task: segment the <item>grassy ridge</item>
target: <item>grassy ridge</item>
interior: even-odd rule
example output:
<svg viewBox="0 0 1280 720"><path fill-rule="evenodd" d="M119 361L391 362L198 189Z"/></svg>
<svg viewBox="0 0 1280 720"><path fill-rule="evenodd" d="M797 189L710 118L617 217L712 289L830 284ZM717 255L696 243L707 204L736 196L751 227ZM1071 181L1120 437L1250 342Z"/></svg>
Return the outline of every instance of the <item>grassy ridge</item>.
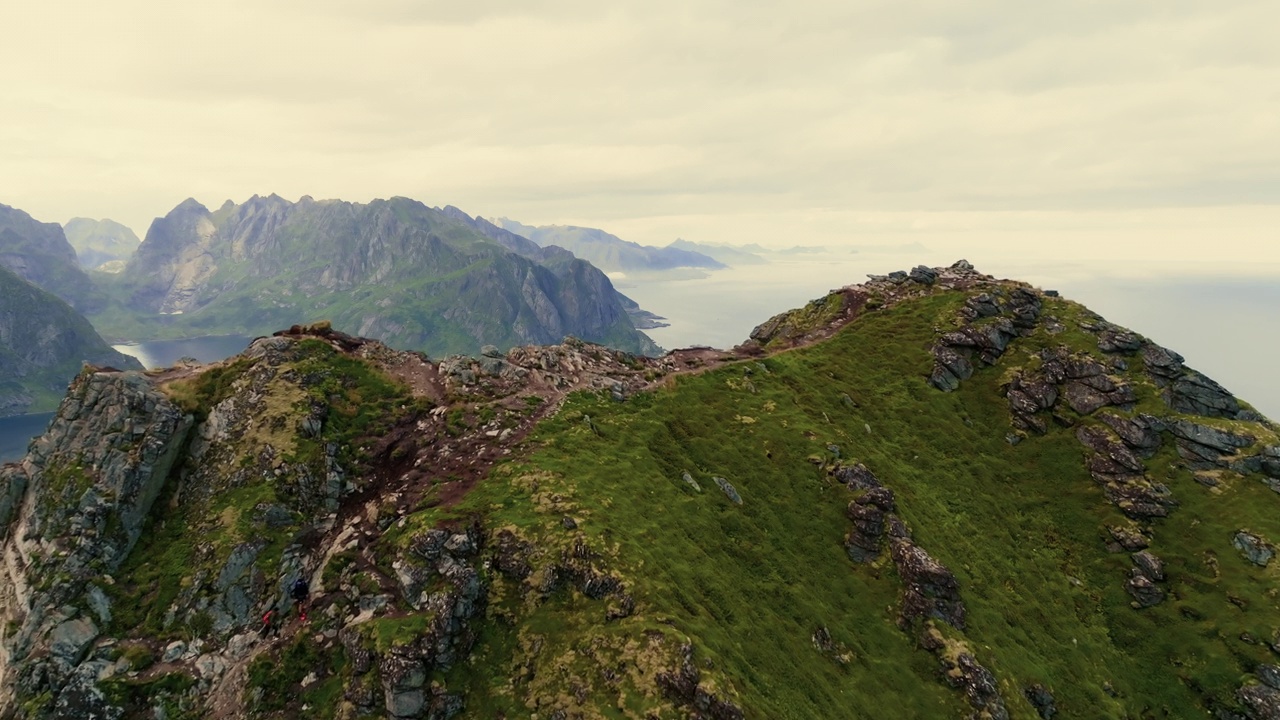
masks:
<svg viewBox="0 0 1280 720"><path fill-rule="evenodd" d="M843 512L852 495L818 465L833 460L835 444L844 459L864 462L897 493L900 511L920 545L954 571L969 611L968 632L944 631L968 645L997 678L1014 717L1035 716L1021 690L1041 682L1054 693L1062 717L1190 716L1207 703L1233 704L1234 689L1270 652L1245 638L1270 639L1280 625L1274 569L1251 567L1230 545L1237 527L1280 538L1274 493L1243 477L1214 493L1192 481L1169 447L1147 464L1153 475L1169 484L1182 507L1154 526L1152 550L1166 561L1171 598L1155 608L1134 611L1123 588L1131 560L1105 550L1105 527L1128 522L1087 475L1083 449L1068 428L1010 446L1008 409L999 387L1005 370L1044 345L1092 346L1089 335L1077 329L1022 340L997 368L981 370L956 393L942 394L925 385L935 327L951 327L962 296L937 295L871 314L817 346L678 380L667 389L618 404L598 395L578 395L532 439L539 447L527 460L504 466L455 513L484 513L491 528L510 527L543 544L564 543L560 517L572 515L638 601L635 616L605 625L602 604L564 591L542 604L517 599L496 577L494 618L470 667L456 672L469 687L469 717L527 712L536 701L591 707L604 718L635 715L618 709L663 706L642 679L623 691L601 689L589 652L655 631L693 640L707 680L725 689L753 717L954 717L963 713L964 699L939 680L936 659L915 647L920 627L905 632L896 625L899 580L886 555L869 567L850 563L840 545L850 525ZM822 625L848 653L847 665L816 648L810 637ZM593 688L585 703L547 690L547 676ZM1130 370L1142 407L1164 410L1154 387ZM746 501L736 507L713 485L712 475L728 478ZM1080 307L1054 300L1045 309L1070 324ZM686 469L703 486L700 494L680 479ZM520 680L519 668L533 668L532 681Z"/></svg>

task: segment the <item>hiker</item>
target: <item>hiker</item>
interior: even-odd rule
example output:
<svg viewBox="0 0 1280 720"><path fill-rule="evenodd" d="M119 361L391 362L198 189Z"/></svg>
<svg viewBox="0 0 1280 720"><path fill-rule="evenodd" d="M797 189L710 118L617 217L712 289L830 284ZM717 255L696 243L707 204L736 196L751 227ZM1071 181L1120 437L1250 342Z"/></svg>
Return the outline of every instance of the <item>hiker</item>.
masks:
<svg viewBox="0 0 1280 720"><path fill-rule="evenodd" d="M280 632L280 624L278 616L274 608L267 610L262 619L262 626L260 630L260 637L264 639L268 637L278 637Z"/></svg>
<svg viewBox="0 0 1280 720"><path fill-rule="evenodd" d="M291 588L291 596L297 605L299 614L303 623L307 622L307 602L309 595L309 586L305 578L299 577L293 584Z"/></svg>

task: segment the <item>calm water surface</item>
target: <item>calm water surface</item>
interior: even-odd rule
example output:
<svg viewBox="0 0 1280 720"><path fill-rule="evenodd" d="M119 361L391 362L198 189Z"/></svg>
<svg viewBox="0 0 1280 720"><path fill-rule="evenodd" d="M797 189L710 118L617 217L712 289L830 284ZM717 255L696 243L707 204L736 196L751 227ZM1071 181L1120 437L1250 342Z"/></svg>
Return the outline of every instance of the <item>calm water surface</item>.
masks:
<svg viewBox="0 0 1280 720"><path fill-rule="evenodd" d="M169 367L175 364L180 358L190 357L202 363L215 362L239 353L245 349L253 338L237 335L209 336L178 340L164 340L112 345L115 350L137 358L147 368Z"/></svg>

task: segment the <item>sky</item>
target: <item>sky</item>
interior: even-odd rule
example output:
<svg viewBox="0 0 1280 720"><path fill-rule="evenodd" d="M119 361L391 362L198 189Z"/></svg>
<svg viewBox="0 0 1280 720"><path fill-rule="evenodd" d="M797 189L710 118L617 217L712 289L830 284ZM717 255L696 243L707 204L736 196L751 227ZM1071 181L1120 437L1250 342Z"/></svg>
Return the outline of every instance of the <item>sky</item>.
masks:
<svg viewBox="0 0 1280 720"><path fill-rule="evenodd" d="M919 242L960 257L1149 273L1223 273L1280 277L1280 49L1280 2L1027 2L1020 0L765 3L746 0L699 2L446 2L434 0L233 0L210 4L120 0L109 2L4 3L0 23L9 30L0 46L0 201L57 223L75 216L112 217L143 234L151 221L190 195L210 206L266 193L359 201L401 195L486 216L603 227L627 239L661 246L676 238L772 245Z"/></svg>

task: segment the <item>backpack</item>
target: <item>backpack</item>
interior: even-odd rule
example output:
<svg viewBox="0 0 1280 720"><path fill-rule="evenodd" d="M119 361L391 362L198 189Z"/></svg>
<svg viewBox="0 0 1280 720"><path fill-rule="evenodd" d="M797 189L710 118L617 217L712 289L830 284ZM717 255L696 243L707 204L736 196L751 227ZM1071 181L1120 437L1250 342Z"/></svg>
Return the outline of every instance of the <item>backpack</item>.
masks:
<svg viewBox="0 0 1280 720"><path fill-rule="evenodd" d="M299 578L292 584L292 595L296 598L300 599L306 597L309 592L309 585L304 579Z"/></svg>

